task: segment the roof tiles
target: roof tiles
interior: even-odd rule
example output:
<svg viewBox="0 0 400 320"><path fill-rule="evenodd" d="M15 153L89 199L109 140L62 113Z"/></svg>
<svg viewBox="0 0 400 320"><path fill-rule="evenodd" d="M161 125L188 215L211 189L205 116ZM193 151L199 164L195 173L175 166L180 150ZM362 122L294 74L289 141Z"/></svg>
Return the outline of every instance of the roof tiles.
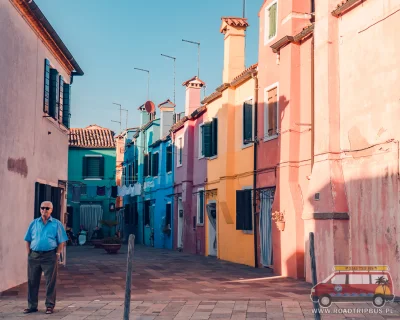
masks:
<svg viewBox="0 0 400 320"><path fill-rule="evenodd" d="M97 125L91 125L85 128L71 128L69 135L69 147L88 148L115 148L114 132L109 129L101 127Z"/></svg>

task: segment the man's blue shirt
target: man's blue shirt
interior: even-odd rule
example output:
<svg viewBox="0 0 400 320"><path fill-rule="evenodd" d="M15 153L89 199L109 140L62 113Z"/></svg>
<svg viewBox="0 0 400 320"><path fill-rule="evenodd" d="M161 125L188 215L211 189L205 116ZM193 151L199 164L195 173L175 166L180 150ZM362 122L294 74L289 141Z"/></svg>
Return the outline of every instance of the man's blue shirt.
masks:
<svg viewBox="0 0 400 320"><path fill-rule="evenodd" d="M68 241L68 237L62 224L60 221L50 216L50 217L45 225L41 217L33 220L30 224L25 236L24 241L30 242L30 246L31 250L36 251L48 251L53 250L57 248L59 244Z"/></svg>

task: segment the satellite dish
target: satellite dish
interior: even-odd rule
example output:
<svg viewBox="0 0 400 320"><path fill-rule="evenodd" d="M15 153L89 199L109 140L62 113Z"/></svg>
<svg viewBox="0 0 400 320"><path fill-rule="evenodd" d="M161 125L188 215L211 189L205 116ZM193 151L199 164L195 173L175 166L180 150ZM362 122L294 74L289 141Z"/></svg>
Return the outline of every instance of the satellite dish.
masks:
<svg viewBox="0 0 400 320"><path fill-rule="evenodd" d="M146 101L145 106L146 111L151 114L155 112L155 104L151 101Z"/></svg>

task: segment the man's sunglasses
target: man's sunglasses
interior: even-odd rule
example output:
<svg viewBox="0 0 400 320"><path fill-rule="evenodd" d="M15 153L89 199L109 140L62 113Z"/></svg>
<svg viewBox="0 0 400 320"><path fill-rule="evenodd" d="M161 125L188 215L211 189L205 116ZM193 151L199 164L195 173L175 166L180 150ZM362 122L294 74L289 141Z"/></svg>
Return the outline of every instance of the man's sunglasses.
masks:
<svg viewBox="0 0 400 320"><path fill-rule="evenodd" d="M48 207L41 207L41 210L49 210L52 208Z"/></svg>

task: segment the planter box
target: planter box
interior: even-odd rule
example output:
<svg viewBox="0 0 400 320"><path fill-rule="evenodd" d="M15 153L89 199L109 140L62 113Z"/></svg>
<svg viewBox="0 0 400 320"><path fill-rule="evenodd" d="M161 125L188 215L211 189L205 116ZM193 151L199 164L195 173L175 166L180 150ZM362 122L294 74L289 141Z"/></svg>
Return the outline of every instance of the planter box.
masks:
<svg viewBox="0 0 400 320"><path fill-rule="evenodd" d="M102 247L104 248L107 253L111 254L115 254L120 250L121 246L121 244L103 244Z"/></svg>

